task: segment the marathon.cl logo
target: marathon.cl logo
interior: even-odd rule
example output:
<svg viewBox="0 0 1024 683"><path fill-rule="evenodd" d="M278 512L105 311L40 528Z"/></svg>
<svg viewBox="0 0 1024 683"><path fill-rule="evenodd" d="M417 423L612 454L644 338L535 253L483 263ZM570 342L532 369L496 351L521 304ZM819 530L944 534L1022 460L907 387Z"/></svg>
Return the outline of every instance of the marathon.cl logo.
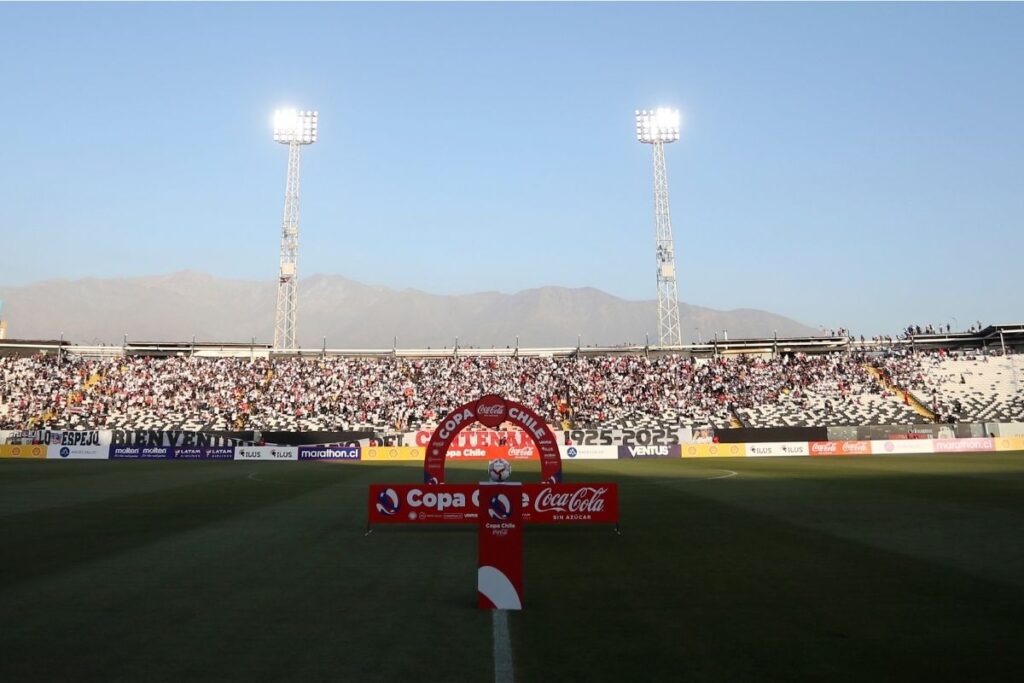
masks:
<svg viewBox="0 0 1024 683"><path fill-rule="evenodd" d="M60 448L60 457L65 458L69 457L70 453L70 448L69 448L65 446Z"/></svg>
<svg viewBox="0 0 1024 683"><path fill-rule="evenodd" d="M399 511L400 507L399 498L397 492L391 488L387 488L380 492L377 499L376 508L378 512L387 516L395 516Z"/></svg>
<svg viewBox="0 0 1024 683"><path fill-rule="evenodd" d="M574 447L569 447L567 450L567 456L570 458L574 458L577 456L578 452L576 448Z"/></svg>
<svg viewBox="0 0 1024 683"><path fill-rule="evenodd" d="M489 518L499 521L505 521L512 515L512 505L507 495L500 493L491 497L488 509Z"/></svg>

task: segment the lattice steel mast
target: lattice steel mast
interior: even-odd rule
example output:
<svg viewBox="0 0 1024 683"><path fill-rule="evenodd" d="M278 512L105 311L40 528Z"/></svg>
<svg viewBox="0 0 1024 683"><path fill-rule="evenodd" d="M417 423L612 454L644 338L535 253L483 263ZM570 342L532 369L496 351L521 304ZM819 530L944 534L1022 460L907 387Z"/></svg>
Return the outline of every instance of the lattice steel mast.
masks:
<svg viewBox="0 0 1024 683"><path fill-rule="evenodd" d="M274 123L274 140L289 146L288 167L283 215L274 339L274 350L296 349L297 295L297 270L300 206L300 146L315 143L317 139L318 111L297 111L289 109L276 111Z"/></svg>
<svg viewBox="0 0 1024 683"><path fill-rule="evenodd" d="M660 108L656 110L636 110L637 137L640 142L652 145L656 239L656 273L658 293L658 334L659 346L682 346L681 326L679 317L673 234L671 224L664 145L679 140L679 113L675 110Z"/></svg>

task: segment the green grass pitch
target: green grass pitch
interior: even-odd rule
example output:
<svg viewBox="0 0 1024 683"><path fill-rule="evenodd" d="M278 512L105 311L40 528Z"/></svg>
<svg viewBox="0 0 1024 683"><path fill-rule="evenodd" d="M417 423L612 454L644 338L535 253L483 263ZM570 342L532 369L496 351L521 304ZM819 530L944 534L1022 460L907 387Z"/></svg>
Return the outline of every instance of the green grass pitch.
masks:
<svg viewBox="0 0 1024 683"><path fill-rule="evenodd" d="M567 481L619 481L623 536L606 528L528 527L525 540L525 610L509 616L516 681L1021 680L1024 669L1024 453L848 458L735 459L566 462ZM475 609L476 534L473 528L384 528L364 538L367 485L372 482L417 482L420 465L206 462L1 462L0 467L0 681L195 681L200 680L493 681L491 614ZM448 462L449 481L476 481L486 465ZM534 480L538 468L515 464L515 479Z"/></svg>

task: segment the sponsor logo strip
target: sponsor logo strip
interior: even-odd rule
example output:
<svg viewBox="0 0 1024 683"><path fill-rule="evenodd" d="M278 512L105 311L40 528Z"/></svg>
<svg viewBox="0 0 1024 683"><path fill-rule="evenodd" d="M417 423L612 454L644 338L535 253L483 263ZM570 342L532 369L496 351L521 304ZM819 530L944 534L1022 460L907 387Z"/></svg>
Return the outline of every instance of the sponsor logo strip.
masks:
<svg viewBox="0 0 1024 683"><path fill-rule="evenodd" d="M412 524L477 523L479 518L480 484L458 484L424 485L375 484L369 487L368 518L370 524ZM521 484L523 522L532 523L617 523L619 519L617 483L544 484Z"/></svg>

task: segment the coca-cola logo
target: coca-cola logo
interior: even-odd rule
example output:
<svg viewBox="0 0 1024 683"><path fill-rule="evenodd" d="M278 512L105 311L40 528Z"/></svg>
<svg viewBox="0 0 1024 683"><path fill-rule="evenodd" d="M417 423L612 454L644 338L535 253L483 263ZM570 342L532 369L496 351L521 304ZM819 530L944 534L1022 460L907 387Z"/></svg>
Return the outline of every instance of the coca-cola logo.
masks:
<svg viewBox="0 0 1024 683"><path fill-rule="evenodd" d="M865 441L851 441L844 443L844 452L852 454L867 454L870 450L870 444Z"/></svg>
<svg viewBox="0 0 1024 683"><path fill-rule="evenodd" d="M542 489L534 501L534 507L537 512L562 512L566 513L589 512L603 512L605 503L604 494L609 490L605 487L594 487L584 486L570 492L560 492L547 488Z"/></svg>
<svg viewBox="0 0 1024 683"><path fill-rule="evenodd" d="M496 428L506 420L507 412L507 407L504 399L496 395L486 395L478 400L476 408L477 419L487 427Z"/></svg>
<svg viewBox="0 0 1024 683"><path fill-rule="evenodd" d="M838 452L838 444L835 442L813 442L811 445L811 454L834 454Z"/></svg>
<svg viewBox="0 0 1024 683"><path fill-rule="evenodd" d="M509 447L507 451L509 457L522 458L531 458L534 454L534 449L528 446L523 448L515 447Z"/></svg>

